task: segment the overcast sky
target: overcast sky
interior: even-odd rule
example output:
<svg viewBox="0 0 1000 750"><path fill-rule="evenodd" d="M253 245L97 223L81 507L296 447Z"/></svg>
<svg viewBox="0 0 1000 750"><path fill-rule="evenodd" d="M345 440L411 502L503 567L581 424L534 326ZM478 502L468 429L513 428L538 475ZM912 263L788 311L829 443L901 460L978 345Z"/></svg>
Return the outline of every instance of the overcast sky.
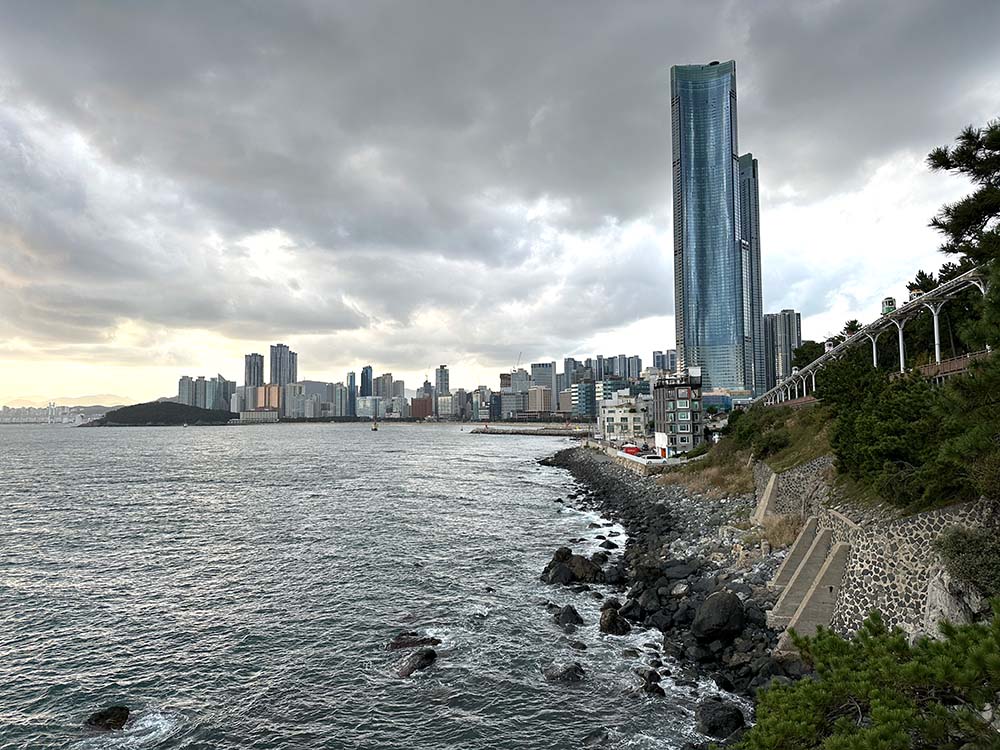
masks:
<svg viewBox="0 0 1000 750"><path fill-rule="evenodd" d="M1000 115L1000 2L635 3L535 2L43 2L0 2L0 400L111 392L137 401L175 393L178 376L221 373L242 383L242 354L281 340L299 351L300 377L337 381L366 363L415 385L440 362L451 364L453 385L498 384L498 372L515 364L574 355L639 353L674 345L669 106L669 65L736 59L740 148L759 158L765 310L799 309L807 338L836 332L846 318L873 319L885 293L904 294L903 283L918 269L940 266L939 238L925 225L940 205L967 192L961 180L927 173L923 157L965 127Z"/></svg>

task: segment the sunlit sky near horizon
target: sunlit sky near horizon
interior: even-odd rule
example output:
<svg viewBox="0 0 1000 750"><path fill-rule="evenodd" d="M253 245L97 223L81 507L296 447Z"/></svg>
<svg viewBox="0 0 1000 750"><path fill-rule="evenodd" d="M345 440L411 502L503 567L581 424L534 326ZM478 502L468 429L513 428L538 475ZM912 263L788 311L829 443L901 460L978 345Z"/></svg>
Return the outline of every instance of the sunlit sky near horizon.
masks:
<svg viewBox="0 0 1000 750"><path fill-rule="evenodd" d="M0 403L108 393L135 402L175 394L178 376L220 374L243 383L243 355L281 340L299 352L300 378L335 381L368 363L416 387L440 362L450 365L452 386L498 385L498 374L516 363L623 353L643 356L674 346L670 161L669 66L736 59L740 149L760 159L764 311L801 310L805 338L821 339L850 319L871 320L885 294L903 295L917 269L936 270L945 259L928 221L942 205L967 193L966 182L926 170L924 156L966 127L1000 116L1000 2L612 3L582 2L323 2L262 3L0 2Z"/></svg>

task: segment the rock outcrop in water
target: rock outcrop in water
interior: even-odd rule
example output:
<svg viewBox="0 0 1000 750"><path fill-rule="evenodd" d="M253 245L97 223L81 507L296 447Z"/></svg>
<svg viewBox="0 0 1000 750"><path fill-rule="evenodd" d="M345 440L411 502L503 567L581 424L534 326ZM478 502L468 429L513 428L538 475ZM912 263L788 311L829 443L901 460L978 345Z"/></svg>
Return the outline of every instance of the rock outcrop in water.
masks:
<svg viewBox="0 0 1000 750"><path fill-rule="evenodd" d="M102 730L121 730L129 718L130 712L128 707L119 705L115 705L100 710L90 715L86 720L85 724L90 727Z"/></svg>
<svg viewBox="0 0 1000 750"><path fill-rule="evenodd" d="M437 657L436 652L431 648L421 648L406 659L400 667L398 673L400 677L408 677L417 671L426 669L434 663Z"/></svg>
<svg viewBox="0 0 1000 750"><path fill-rule="evenodd" d="M555 553L552 560L544 569L541 577L543 581L553 584L591 583L599 583L604 582L604 573L600 566L593 561L579 554L574 554L569 547L560 547Z"/></svg>
<svg viewBox="0 0 1000 750"><path fill-rule="evenodd" d="M571 605L564 605L554 616L555 622L561 626L574 625L582 625L584 621L575 608Z"/></svg>
<svg viewBox="0 0 1000 750"><path fill-rule="evenodd" d="M429 636L422 636L416 631L405 631L392 638L386 646L386 650L396 650L423 647L435 646L440 644L441 640L435 637Z"/></svg>
<svg viewBox="0 0 1000 750"><path fill-rule="evenodd" d="M582 666L577 662L573 662L566 664L553 664L543 670L543 674L546 680L554 682L572 683L582 681L585 677L585 673Z"/></svg>

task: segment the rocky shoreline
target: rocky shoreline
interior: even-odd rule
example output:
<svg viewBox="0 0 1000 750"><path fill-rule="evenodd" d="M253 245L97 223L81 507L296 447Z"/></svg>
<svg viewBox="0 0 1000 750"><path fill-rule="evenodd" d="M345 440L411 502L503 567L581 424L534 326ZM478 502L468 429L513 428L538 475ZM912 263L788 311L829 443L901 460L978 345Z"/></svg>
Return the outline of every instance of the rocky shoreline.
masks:
<svg viewBox="0 0 1000 750"><path fill-rule="evenodd" d="M784 553L742 548L743 531L732 525L748 518L754 502L752 495L713 499L694 494L679 485L665 485L629 472L598 451L572 447L543 460L542 464L568 469L583 489L557 501L582 510L594 510L622 525L628 533L623 549L603 534L600 524L591 525L604 550L588 557L560 547L542 573L542 580L552 585L577 587L606 583L620 594L603 602L599 629L608 636L623 635L636 628L647 629L661 641L662 657L697 675L711 677L721 690L750 699L775 681L787 683L802 676L807 668L798 658L777 658L772 654L779 635L766 626L765 614L775 600L767 585ZM696 713L700 732L728 744L736 742L745 730L742 714L737 707L713 698L701 702ZM639 669L643 691L663 696L661 681L671 677L676 684L685 684L659 659ZM555 622L572 627L573 613L554 611Z"/></svg>

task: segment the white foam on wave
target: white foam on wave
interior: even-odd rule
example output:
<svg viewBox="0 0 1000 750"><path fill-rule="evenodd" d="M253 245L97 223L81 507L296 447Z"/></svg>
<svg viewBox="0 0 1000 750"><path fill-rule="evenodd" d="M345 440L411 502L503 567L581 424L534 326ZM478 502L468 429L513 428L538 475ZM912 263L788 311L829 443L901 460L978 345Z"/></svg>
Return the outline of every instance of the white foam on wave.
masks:
<svg viewBox="0 0 1000 750"><path fill-rule="evenodd" d="M70 746L74 750L120 750L130 748L140 748L155 747L160 743L178 734L183 728L185 718L182 714L168 711L152 710L132 714L124 730L120 732L107 732L84 739Z"/></svg>

